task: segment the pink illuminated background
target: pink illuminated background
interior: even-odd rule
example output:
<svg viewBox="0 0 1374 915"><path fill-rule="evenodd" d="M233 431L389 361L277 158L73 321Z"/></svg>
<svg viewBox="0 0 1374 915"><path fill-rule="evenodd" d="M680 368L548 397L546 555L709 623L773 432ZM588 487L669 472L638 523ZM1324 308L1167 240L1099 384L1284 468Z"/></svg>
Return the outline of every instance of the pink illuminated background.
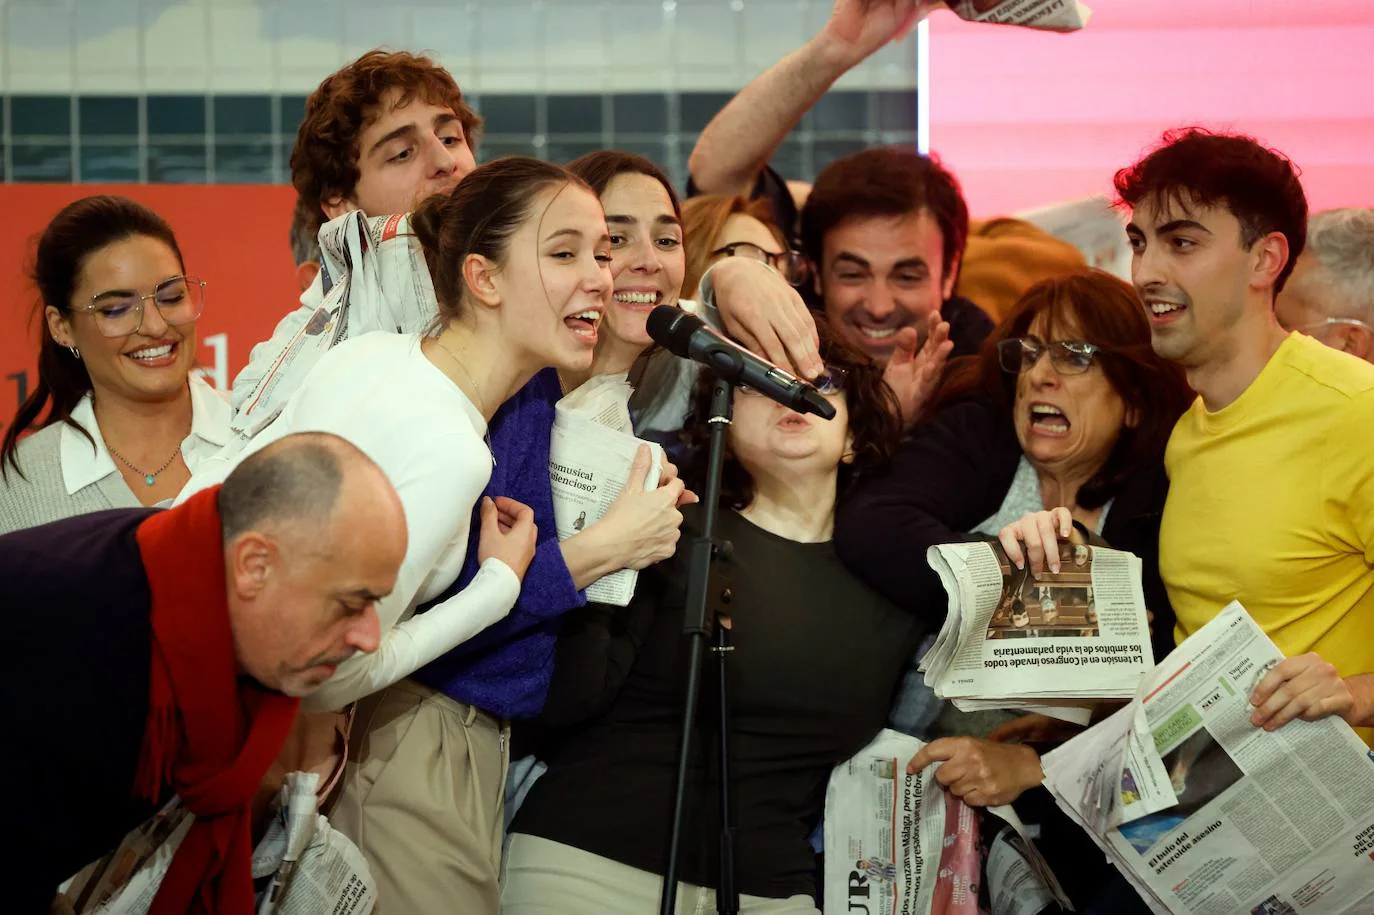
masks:
<svg viewBox="0 0 1374 915"><path fill-rule="evenodd" d="M1374 0L1086 0L1096 13L1086 31L1064 35L963 23L944 11L930 18L930 147L959 175L974 215L989 216L1109 191L1113 171L1135 160L1168 127L1191 124L1246 132L1285 152L1300 166L1312 209L1374 204Z"/></svg>

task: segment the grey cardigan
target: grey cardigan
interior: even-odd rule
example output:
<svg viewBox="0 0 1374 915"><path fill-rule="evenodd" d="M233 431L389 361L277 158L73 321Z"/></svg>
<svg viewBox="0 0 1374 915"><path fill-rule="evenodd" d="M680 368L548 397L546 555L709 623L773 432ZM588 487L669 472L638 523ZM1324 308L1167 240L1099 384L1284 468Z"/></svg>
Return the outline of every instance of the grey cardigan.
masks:
<svg viewBox="0 0 1374 915"><path fill-rule="evenodd" d="M0 483L0 534L31 527L89 512L118 508L143 507L120 474L112 474L69 495L64 484L60 453L63 423L55 423L30 435L19 443L16 453L22 476L6 460L3 479Z"/></svg>

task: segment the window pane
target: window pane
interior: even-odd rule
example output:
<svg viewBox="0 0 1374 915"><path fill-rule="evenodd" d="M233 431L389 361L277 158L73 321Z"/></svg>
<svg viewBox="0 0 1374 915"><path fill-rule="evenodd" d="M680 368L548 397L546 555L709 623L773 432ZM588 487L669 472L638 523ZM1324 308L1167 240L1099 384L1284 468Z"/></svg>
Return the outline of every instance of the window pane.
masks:
<svg viewBox="0 0 1374 915"><path fill-rule="evenodd" d="M585 154L595 152L603 148L603 144L593 141L586 141L551 137L541 157L552 162L565 165Z"/></svg>
<svg viewBox="0 0 1374 915"><path fill-rule="evenodd" d="M817 174L836 159L867 149L868 145L860 138L850 140L815 140L813 148L814 164Z"/></svg>
<svg viewBox="0 0 1374 915"><path fill-rule="evenodd" d="M916 121L917 97L915 91L881 91L876 93L877 129L889 131L916 131Z"/></svg>
<svg viewBox="0 0 1374 915"><path fill-rule="evenodd" d="M804 175L803 151L801 142L795 137L788 137L776 150L770 162L771 167L786 180L804 180Z"/></svg>
<svg viewBox="0 0 1374 915"><path fill-rule="evenodd" d="M71 134L71 113L70 98L66 96L12 96L10 102L12 135L67 137Z"/></svg>
<svg viewBox="0 0 1374 915"><path fill-rule="evenodd" d="M485 95L481 97L480 113L485 120L485 131L488 135L501 134L534 134L536 130L536 100L534 96L524 95Z"/></svg>
<svg viewBox="0 0 1374 915"><path fill-rule="evenodd" d="M109 136L138 137L138 99L130 97L112 97L86 96L78 99L80 133L83 138Z"/></svg>
<svg viewBox="0 0 1374 915"><path fill-rule="evenodd" d="M19 141L12 144L12 173L9 180L16 182L70 182L72 178L73 157L69 143L41 144Z"/></svg>
<svg viewBox="0 0 1374 915"><path fill-rule="evenodd" d="M729 93L683 93L679 98L680 132L700 132L729 101L734 95Z"/></svg>
<svg viewBox="0 0 1374 915"><path fill-rule="evenodd" d="M0 144L0 182L3 182L7 180L4 166L5 158L4 154L5 148L3 144Z"/></svg>
<svg viewBox="0 0 1374 915"><path fill-rule="evenodd" d="M213 100L214 112L214 133L219 137L230 135L268 135L272 133L272 99L267 96L215 96Z"/></svg>
<svg viewBox="0 0 1374 915"><path fill-rule="evenodd" d="M603 128L602 99L601 95L551 95L546 98L548 129L550 134L562 133L575 134L599 134Z"/></svg>
<svg viewBox="0 0 1374 915"><path fill-rule="evenodd" d="M304 119L306 104L306 97L297 95L279 97L280 111L280 128L283 134L294 138L301 123Z"/></svg>
<svg viewBox="0 0 1374 915"><path fill-rule="evenodd" d="M83 143L80 167L80 181L85 182L132 183L139 180L139 163L140 151L137 143Z"/></svg>
<svg viewBox="0 0 1374 915"><path fill-rule="evenodd" d="M269 141L247 142L216 140L215 148L214 182L219 183L269 183L274 182L272 145Z"/></svg>
<svg viewBox="0 0 1374 915"><path fill-rule="evenodd" d="M154 183L205 183L207 179L207 143L203 140L198 142L178 143L150 143L148 153L147 181Z"/></svg>
<svg viewBox="0 0 1374 915"><path fill-rule="evenodd" d="M484 163L508 155L538 156L542 155L543 150L536 150L528 137L523 141L517 139L503 140L482 140L478 152L479 161Z"/></svg>
<svg viewBox="0 0 1374 915"><path fill-rule="evenodd" d="M811 130L820 132L827 131L863 131L867 126L868 93L840 91L831 91L822 96L809 114L807 124Z"/></svg>
<svg viewBox="0 0 1374 915"><path fill-rule="evenodd" d="M624 137L617 139L615 148L643 156L661 167L666 171L671 168L672 158L666 141L662 138Z"/></svg>
<svg viewBox="0 0 1374 915"><path fill-rule="evenodd" d="M667 96L657 93L642 93L617 95L613 96L612 102L615 133L639 133L662 134L668 132Z"/></svg>
<svg viewBox="0 0 1374 915"><path fill-rule="evenodd" d="M199 95L150 95L146 100L148 131L149 136L172 135L203 135L206 130L206 97Z"/></svg>

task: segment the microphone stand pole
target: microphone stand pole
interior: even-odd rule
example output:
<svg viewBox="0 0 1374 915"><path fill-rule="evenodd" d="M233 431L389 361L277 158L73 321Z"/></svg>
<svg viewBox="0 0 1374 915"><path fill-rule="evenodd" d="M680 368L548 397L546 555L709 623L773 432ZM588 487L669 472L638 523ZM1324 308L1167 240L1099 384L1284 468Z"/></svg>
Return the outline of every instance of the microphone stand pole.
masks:
<svg viewBox="0 0 1374 915"><path fill-rule="evenodd" d="M725 627L708 619L708 596L710 592L712 564L720 548L714 539L727 434L732 412L733 384L720 378L714 382L709 419L709 455L702 502L704 507L702 531L691 542L683 633L689 639L687 669L670 841L660 900L660 915L674 915L685 803L705 648L714 628L715 649L720 662L720 696L721 730L719 750L721 817L721 872L717 892L718 911L730 915L738 912L738 898L734 888L733 832L733 812L729 788L729 766L727 754L728 709L725 688L726 682L725 657L730 650Z"/></svg>

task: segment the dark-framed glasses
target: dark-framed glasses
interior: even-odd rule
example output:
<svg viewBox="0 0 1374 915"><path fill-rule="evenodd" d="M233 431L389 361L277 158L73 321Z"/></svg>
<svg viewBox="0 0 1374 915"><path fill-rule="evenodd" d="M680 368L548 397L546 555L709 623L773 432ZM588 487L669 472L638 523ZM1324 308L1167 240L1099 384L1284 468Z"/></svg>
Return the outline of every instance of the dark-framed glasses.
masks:
<svg viewBox="0 0 1374 915"><path fill-rule="evenodd" d="M827 364L823 368L822 373L810 382L821 395L835 395L841 393L845 390L848 380L848 373L845 369ZM745 385L737 385L737 392L752 396L761 394L756 390Z"/></svg>
<svg viewBox="0 0 1374 915"><path fill-rule="evenodd" d="M151 299L166 323L173 326L186 324L196 320L202 315L205 299L205 281L189 276L177 276L161 281L152 293L142 294L128 290L107 291L93 296L89 304L75 310L90 312L101 335L108 337L128 336L139 331L143 322L144 302Z"/></svg>
<svg viewBox="0 0 1374 915"><path fill-rule="evenodd" d="M1000 341L997 345L1000 366L1006 373L1017 374L1028 371L1038 362L1042 355L1048 353L1052 367L1060 374L1067 375L1086 373L1103 348L1083 341L1056 341L1047 343L1034 336L1027 336Z"/></svg>
<svg viewBox="0 0 1374 915"><path fill-rule="evenodd" d="M795 285L803 281L807 274L805 257L799 252L794 250L778 252L769 251L753 243L741 241L725 245L711 252L711 257L743 257L769 264L790 283Z"/></svg>

